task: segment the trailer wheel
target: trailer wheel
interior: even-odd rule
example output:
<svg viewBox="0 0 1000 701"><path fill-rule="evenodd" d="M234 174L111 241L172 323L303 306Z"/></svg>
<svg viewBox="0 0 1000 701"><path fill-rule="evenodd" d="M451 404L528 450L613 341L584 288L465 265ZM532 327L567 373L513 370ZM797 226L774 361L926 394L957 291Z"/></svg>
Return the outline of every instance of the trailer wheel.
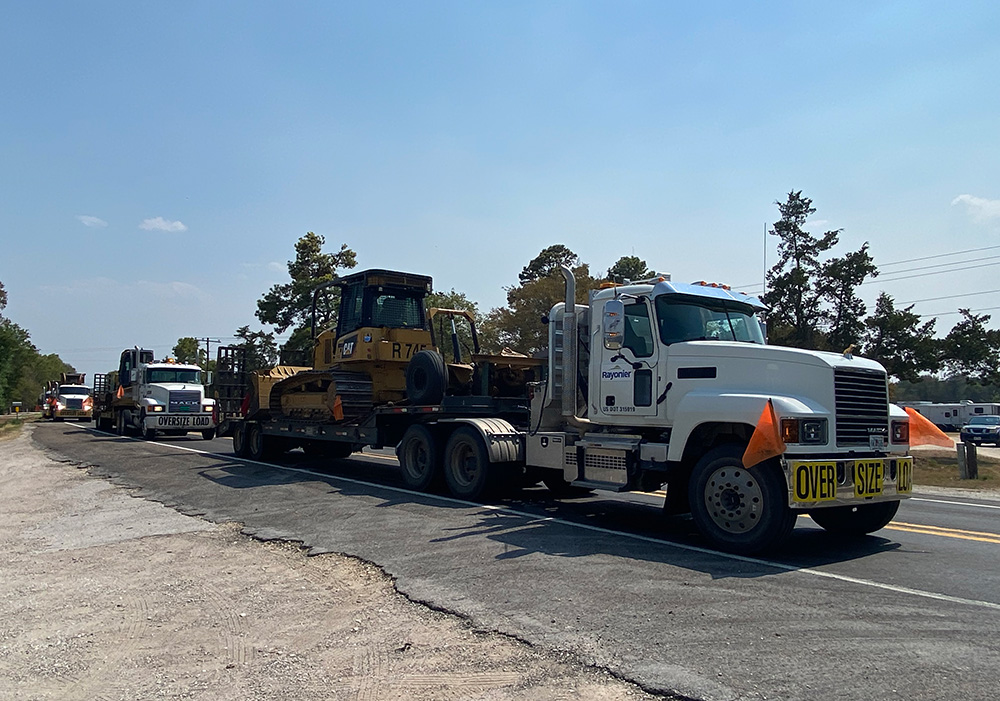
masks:
<svg viewBox="0 0 1000 701"><path fill-rule="evenodd" d="M454 496L463 499L476 500L489 496L495 489L498 476L498 467L490 463L486 447L479 433L471 427L464 426L456 430L449 439L445 451L444 472L447 485Z"/></svg>
<svg viewBox="0 0 1000 701"><path fill-rule="evenodd" d="M415 424L407 429L396 451L402 470L403 481L408 488L418 491L426 491L436 482L440 481L441 473L441 458L437 442L431 430L423 425Z"/></svg>
<svg viewBox="0 0 1000 701"><path fill-rule="evenodd" d="M879 530L886 526L896 514L899 506L899 501L888 501L876 503L818 509L809 512L811 519L828 532L848 536L859 536L869 534Z"/></svg>
<svg viewBox="0 0 1000 701"><path fill-rule="evenodd" d="M778 465L773 461L766 461L748 469L741 464L744 446L737 444L726 444L713 449L704 455L694 467L689 484L689 500L693 519L699 531L719 549L742 554L751 554L777 546L789 535L794 526L796 515L788 506L785 481Z"/></svg>
<svg viewBox="0 0 1000 701"><path fill-rule="evenodd" d="M238 457L248 457L247 429L245 423L238 423L233 427L232 444L234 454Z"/></svg>
<svg viewBox="0 0 1000 701"><path fill-rule="evenodd" d="M265 461L270 455L267 444L267 439L258 423L251 423L247 430L247 454L250 459L257 461Z"/></svg>
<svg viewBox="0 0 1000 701"><path fill-rule="evenodd" d="M443 358L436 351L423 350L416 353L411 359L406 368L406 394L411 403L418 405L431 405L440 403L444 396L448 384L446 367Z"/></svg>

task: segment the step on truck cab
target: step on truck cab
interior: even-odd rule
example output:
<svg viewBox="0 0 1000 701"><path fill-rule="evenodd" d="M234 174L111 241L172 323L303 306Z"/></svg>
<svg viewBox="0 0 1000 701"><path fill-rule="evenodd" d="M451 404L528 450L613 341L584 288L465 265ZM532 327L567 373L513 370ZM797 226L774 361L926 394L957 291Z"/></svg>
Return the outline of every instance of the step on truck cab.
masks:
<svg viewBox="0 0 1000 701"><path fill-rule="evenodd" d="M98 428L115 429L119 435L139 434L148 439L154 439L158 434L181 435L191 432L199 432L207 441L215 437L216 421L214 413L215 399L206 396L202 370L199 366L176 363L171 359L155 362L153 351L136 347L122 351L118 371L109 373L95 383L101 390L97 394Z"/></svg>

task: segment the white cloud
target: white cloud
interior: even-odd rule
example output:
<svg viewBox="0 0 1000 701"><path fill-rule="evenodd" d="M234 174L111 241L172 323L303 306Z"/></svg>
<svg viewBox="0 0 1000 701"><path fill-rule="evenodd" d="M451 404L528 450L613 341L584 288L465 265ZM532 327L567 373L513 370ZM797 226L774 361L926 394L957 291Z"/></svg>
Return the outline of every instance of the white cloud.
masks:
<svg viewBox="0 0 1000 701"><path fill-rule="evenodd" d="M267 264L267 269L277 272L284 272L288 266L279 262L273 261Z"/></svg>
<svg viewBox="0 0 1000 701"><path fill-rule="evenodd" d="M95 228L103 228L108 226L107 222L95 216L87 215L77 215L77 219L85 226Z"/></svg>
<svg viewBox="0 0 1000 701"><path fill-rule="evenodd" d="M984 222L993 219L1000 218L1000 200L991 200L967 194L962 194L954 198L951 203L953 206L963 204L975 222Z"/></svg>
<svg viewBox="0 0 1000 701"><path fill-rule="evenodd" d="M151 231L182 232L187 230L187 226L179 221L172 221L159 217L145 219L140 223L139 228L144 230Z"/></svg>

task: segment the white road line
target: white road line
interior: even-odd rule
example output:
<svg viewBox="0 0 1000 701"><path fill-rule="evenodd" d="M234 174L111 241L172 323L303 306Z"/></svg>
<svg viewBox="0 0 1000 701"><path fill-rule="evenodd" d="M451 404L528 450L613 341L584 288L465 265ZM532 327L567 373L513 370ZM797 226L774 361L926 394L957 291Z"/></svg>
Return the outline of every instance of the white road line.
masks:
<svg viewBox="0 0 1000 701"><path fill-rule="evenodd" d="M125 439L210 456L239 461L273 469L279 469L384 490L416 496L420 498L517 515L536 523L549 522L569 527L682 550L768 567L792 573L797 573L934 600L996 610L1000 611L1000 603L965 598L837 574L809 568L802 568L778 562L717 551L706 548L649 537L566 520L550 516L546 517L502 506L477 503L445 496L426 493L303 469L278 465L171 444L145 441L127 436ZM79 428L107 435L87 425ZM960 502L944 502L965 505Z"/></svg>
<svg viewBox="0 0 1000 701"><path fill-rule="evenodd" d="M963 502L917 497L912 497L909 501L922 501L924 502L963 506L979 508L994 509L1000 509L1000 505L974 503L968 502Z"/></svg>

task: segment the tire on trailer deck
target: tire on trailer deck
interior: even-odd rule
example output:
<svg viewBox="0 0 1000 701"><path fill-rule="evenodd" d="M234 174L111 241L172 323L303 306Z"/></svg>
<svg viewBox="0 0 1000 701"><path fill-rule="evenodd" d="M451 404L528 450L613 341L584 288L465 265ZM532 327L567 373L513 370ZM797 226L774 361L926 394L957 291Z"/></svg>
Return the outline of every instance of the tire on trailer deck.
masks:
<svg viewBox="0 0 1000 701"><path fill-rule="evenodd" d="M813 510L808 513L814 522L828 532L848 536L860 536L869 534L879 530L886 526L896 514L899 506L899 501L888 501L868 504L862 504L854 506L844 506Z"/></svg>
<svg viewBox="0 0 1000 701"><path fill-rule="evenodd" d="M440 403L444 396L448 385L447 370L442 356L435 351L421 350L412 357L406 368L406 396L413 405L432 405Z"/></svg>
<svg viewBox="0 0 1000 701"><path fill-rule="evenodd" d="M441 454L438 444L433 432L425 425L415 424L407 429L396 450L404 482L408 488L418 491L427 491L434 485L440 482L442 477Z"/></svg>
<svg viewBox="0 0 1000 701"><path fill-rule="evenodd" d="M706 453L695 465L689 482L689 501L693 519L700 532L716 547L725 551L743 554L751 554L776 547L790 534L794 526L797 514L788 507L786 482L780 468L774 460L767 460L748 469L742 465L743 445L730 443L719 446Z"/></svg>

